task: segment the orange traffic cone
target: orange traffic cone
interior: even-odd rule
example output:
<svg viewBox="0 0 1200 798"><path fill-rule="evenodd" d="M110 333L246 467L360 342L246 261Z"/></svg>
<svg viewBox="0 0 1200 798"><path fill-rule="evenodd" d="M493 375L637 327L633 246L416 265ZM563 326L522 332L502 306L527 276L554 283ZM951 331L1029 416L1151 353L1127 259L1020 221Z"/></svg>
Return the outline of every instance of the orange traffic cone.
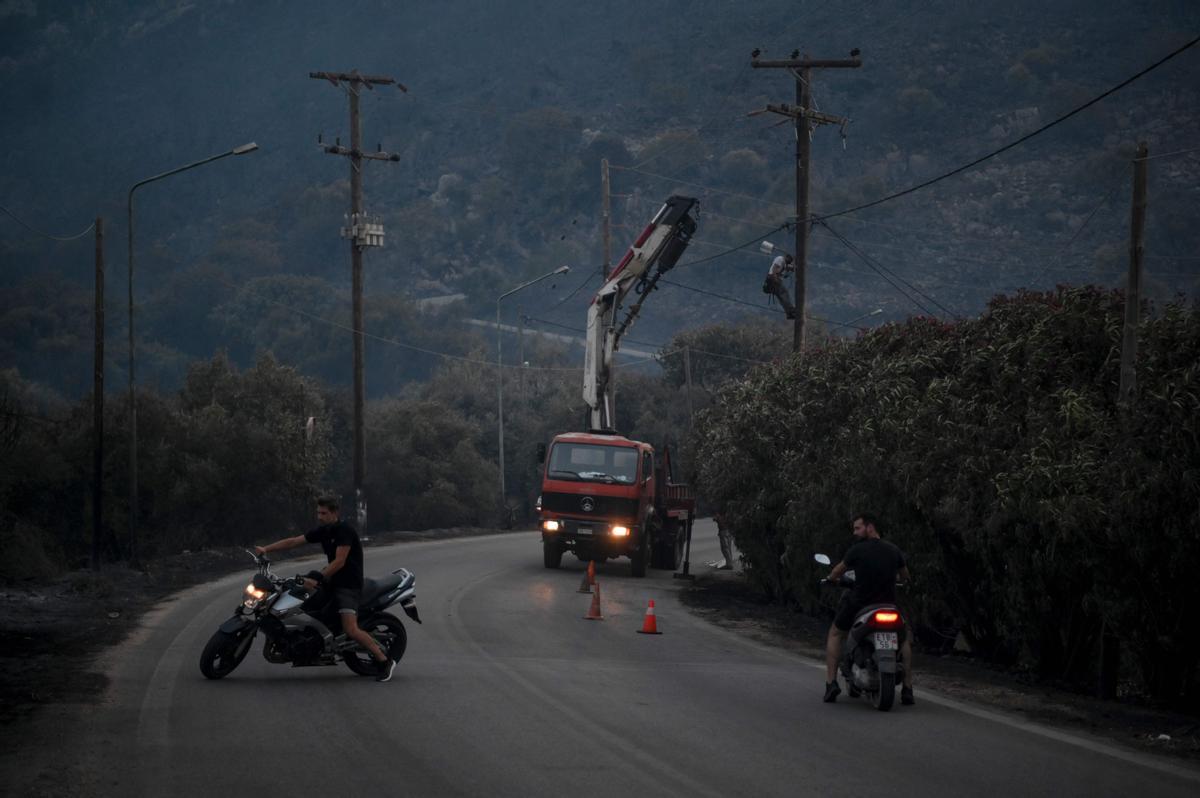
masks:
<svg viewBox="0 0 1200 798"><path fill-rule="evenodd" d="M588 569L585 572L577 592L582 593L591 593L591 585L595 584L594 569L594 561L589 561Z"/></svg>
<svg viewBox="0 0 1200 798"><path fill-rule="evenodd" d="M596 583L590 608L584 618L588 620L603 620L600 605L600 588L598 583Z"/></svg>
<svg viewBox="0 0 1200 798"><path fill-rule="evenodd" d="M657 635L662 633L657 630L655 606L654 600L650 598L645 614L643 628L637 633Z"/></svg>

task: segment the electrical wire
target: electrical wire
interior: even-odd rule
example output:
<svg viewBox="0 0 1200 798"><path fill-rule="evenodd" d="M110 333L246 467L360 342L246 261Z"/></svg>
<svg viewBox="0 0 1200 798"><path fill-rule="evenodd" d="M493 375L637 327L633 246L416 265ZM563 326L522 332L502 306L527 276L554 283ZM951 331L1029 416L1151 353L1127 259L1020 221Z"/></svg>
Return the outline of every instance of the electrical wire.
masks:
<svg viewBox="0 0 1200 798"><path fill-rule="evenodd" d="M1146 68L1063 115L1035 130L983 156L936 177L887 196L843 210L813 218L813 222L829 219L857 212L907 195L928 187L967 170L996 156L1014 148L1085 110L1139 79L1200 42L1200 37L1196 37Z"/></svg>
<svg viewBox="0 0 1200 798"><path fill-rule="evenodd" d="M847 239L836 232L824 220L819 220L842 244L866 263L907 299L931 317L937 317L935 313L908 294L898 283L889 276L890 272L879 265ZM929 297L913 287L905 281L900 280L916 293ZM951 311L947 310L950 315L955 315ZM896 276L896 280L902 279Z"/></svg>
<svg viewBox="0 0 1200 798"><path fill-rule="evenodd" d="M52 240L63 242L73 241L83 237L92 231L95 227L94 221L86 228L79 233L71 236L57 236L46 233L34 227L26 222L6 207L0 205L0 211L2 211L25 228L42 237Z"/></svg>

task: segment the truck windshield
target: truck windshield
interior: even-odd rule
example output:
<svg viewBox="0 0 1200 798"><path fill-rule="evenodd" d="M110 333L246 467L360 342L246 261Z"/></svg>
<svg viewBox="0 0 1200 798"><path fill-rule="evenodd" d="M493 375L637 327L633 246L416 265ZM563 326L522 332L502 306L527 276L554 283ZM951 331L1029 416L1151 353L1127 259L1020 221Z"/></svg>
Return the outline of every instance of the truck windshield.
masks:
<svg viewBox="0 0 1200 798"><path fill-rule="evenodd" d="M561 442L554 445L549 461L547 476L554 479L562 479L627 484L633 484L637 478L638 452L636 448Z"/></svg>

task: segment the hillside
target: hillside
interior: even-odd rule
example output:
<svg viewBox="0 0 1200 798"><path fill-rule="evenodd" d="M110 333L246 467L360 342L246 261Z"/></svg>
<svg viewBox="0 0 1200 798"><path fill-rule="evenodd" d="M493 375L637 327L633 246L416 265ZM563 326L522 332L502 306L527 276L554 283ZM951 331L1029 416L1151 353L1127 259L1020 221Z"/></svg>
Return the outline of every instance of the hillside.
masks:
<svg viewBox="0 0 1200 798"><path fill-rule="evenodd" d="M125 199L130 185L148 176L252 140L262 149L141 189L137 209L137 298L142 380L175 386L189 361L224 348L243 364L263 349L315 376L345 382L349 342L339 326L348 323L348 256L336 232L348 207L348 164L317 149L317 135L349 142L346 95L308 72L353 69L394 76L410 90L378 89L363 102L365 141L401 155L396 164L370 163L366 175L367 208L385 219L388 246L367 257L368 330L384 339L448 354L487 353L490 337L471 332L462 319L493 317L497 295L564 262L574 272L506 303L505 320L516 324L518 306L545 328L581 325L589 291L583 282L600 264L600 158L614 163L614 259L666 195L685 192L703 199L700 229L685 262L722 254L789 219L794 188L791 129L747 112L794 99L790 76L748 67L752 48L780 58L796 47L825 58L862 48L863 68L818 73L813 90L820 110L852 118L844 148L836 128L818 128L813 139L813 211L829 214L935 177L1035 129L1149 65L1200 32L1200 7L1186 0L1119 4L1104 10L1077 0L959 3L676 2L569 4L539 0L388 3L236 2L24 2L0 4L4 187L0 203L44 232L76 233L98 215L106 217L109 336L125 336ZM1129 157L1140 139L1157 155L1193 148L1200 139L1200 48L1195 48L1080 115L978 168L907 197L828 222L864 254L921 289L906 299L824 227L813 231L810 314L843 322L882 306L884 321L919 313L975 315L995 293L1068 283L1120 284L1127 256ZM68 394L90 386L92 243L47 241L6 218L0 226L6 308L0 315L0 359ZM653 345L701 323L763 314L763 257L752 248L674 272L672 280L710 293L665 286L633 335ZM1194 153L1152 161L1146 291L1158 300L1197 289L1200 158ZM369 390L380 396L427 375L437 357L376 340L368 348ZM427 315L411 300L463 292L467 301ZM110 385L123 381L124 351L109 345Z"/></svg>

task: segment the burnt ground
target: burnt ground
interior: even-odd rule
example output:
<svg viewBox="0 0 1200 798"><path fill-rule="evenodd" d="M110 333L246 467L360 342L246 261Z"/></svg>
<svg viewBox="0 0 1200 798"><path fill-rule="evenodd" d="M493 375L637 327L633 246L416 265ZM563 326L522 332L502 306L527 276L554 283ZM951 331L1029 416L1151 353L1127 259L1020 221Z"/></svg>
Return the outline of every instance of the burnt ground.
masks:
<svg viewBox="0 0 1200 798"><path fill-rule="evenodd" d="M919 707L923 688L952 699L1080 735L1096 737L1139 750L1200 762L1200 717L1175 712L1130 695L1107 702L1040 681L1026 672L998 668L964 655L925 650L918 646L914 651L914 687ZM825 638L832 618L817 618L768 601L738 573L700 568L693 588L680 594L685 605L698 616L767 644L823 661ZM849 700L844 691L839 701ZM819 693L814 693L814 701L820 700Z"/></svg>
<svg viewBox="0 0 1200 798"><path fill-rule="evenodd" d="M143 615L168 596L189 587L252 568L248 554L238 547L179 554L154 560L141 571L120 566L68 574L50 583L0 586L0 747L26 734L37 711L49 704L96 704L103 695L108 681L97 665L100 653L131 635ZM915 655L917 697L927 688L944 696L1072 732L1099 737L1141 750L1200 762L1200 718L1170 711L1131 696L1112 701L1102 701L1033 680L1028 674L994 668L966 657L918 649ZM829 620L799 613L766 601L736 572L717 572L702 568L693 588L680 594L684 602L697 616L761 642L820 660ZM369 542L376 544L489 534L499 530L461 528L381 534ZM311 556L311 551L297 550L295 557Z"/></svg>

